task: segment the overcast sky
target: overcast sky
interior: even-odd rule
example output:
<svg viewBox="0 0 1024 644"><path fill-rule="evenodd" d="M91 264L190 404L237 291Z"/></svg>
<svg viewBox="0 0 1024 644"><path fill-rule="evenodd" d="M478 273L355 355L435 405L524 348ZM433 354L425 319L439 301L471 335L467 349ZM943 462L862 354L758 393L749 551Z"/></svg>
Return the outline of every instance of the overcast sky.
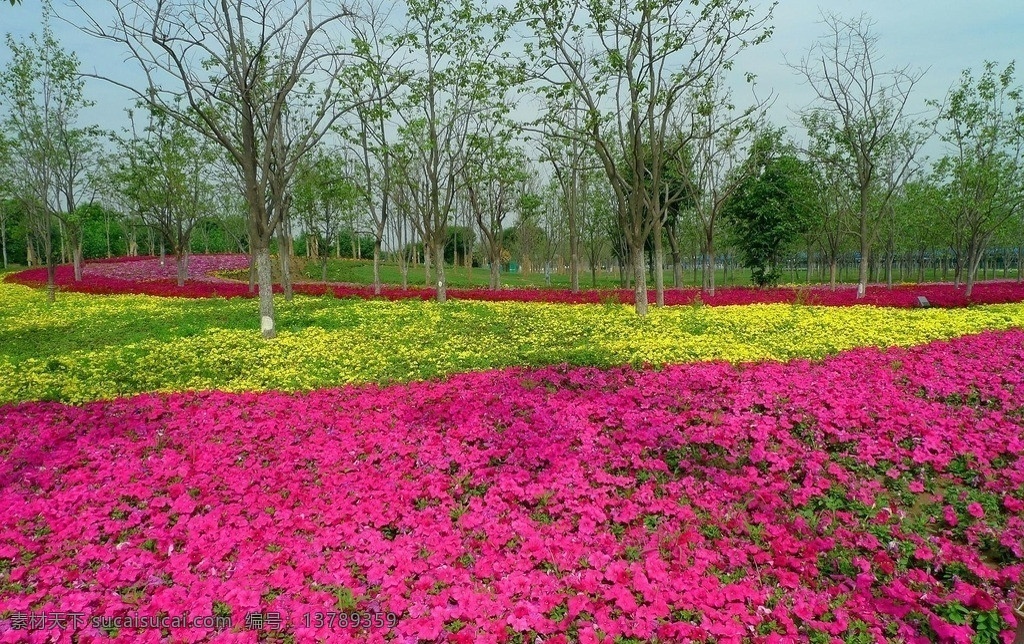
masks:
<svg viewBox="0 0 1024 644"><path fill-rule="evenodd" d="M907 66L928 70L915 93L915 109L923 109L925 99L941 99L964 68L979 69L984 60L993 60L1005 66L1011 59L1024 57L1024 0L812 0L781 0L775 13L773 38L767 43L742 54L736 65L737 72L751 71L758 75L758 88L772 88L777 95L772 118L780 125L792 125L793 110L807 105L812 97L809 90L784 62L786 57L795 62L822 33L821 7L851 18L864 12L876 22L876 32L880 38L881 66L886 69ZM136 78L137 70L123 62L123 53L112 45L89 38L60 20L54 22L54 31L66 49L75 50L85 70L122 78ZM84 119L108 129L119 129L124 123L124 109L133 103L124 91L99 81L89 79L86 92L98 105L84 114ZM21 6L10 7L5 0L0 3L0 31L20 39L40 30L40 0L24 0ZM54 0L55 11L77 19L61 0ZM0 67L10 60L9 48L0 44ZM1024 83L1024 68L1017 73L1018 84ZM99 0L86 0L85 4L100 4Z"/></svg>

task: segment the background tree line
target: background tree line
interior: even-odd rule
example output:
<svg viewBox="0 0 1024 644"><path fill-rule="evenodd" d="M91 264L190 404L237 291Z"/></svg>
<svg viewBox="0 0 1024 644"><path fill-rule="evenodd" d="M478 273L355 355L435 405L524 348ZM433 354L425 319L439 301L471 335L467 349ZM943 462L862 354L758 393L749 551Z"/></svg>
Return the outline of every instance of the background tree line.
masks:
<svg viewBox="0 0 1024 644"><path fill-rule="evenodd" d="M638 314L647 310L649 284L662 304L664 291L692 280L711 294L720 283L857 282L861 296L870 283L941 279L972 289L978 278L1021 277L1024 105L1013 62L966 70L944 97L915 96L922 71L881 68L871 20L826 14L822 36L793 65L818 96L789 133L768 122L767 109L775 98L738 98L736 56L770 37L773 7L746 0L632 2L537 0L490 6L478 0L361 4L339 9L309 0L204 2L107 0L105 8L81 2L75 22L87 34L119 44L145 77L141 85L106 77L138 98L119 132L103 132L81 120L88 72L54 37L47 3L40 33L25 40L6 38L11 60L0 73L0 101L5 109L0 134L0 245L5 263L48 265L70 261L79 277L85 259L142 253L166 256L184 282L190 253L243 252L252 254L251 287L260 291L262 333L274 336L271 280L283 281L287 297L299 257L316 263L325 281L331 256L372 260L375 287L381 288L380 264L397 265L403 283L427 283L445 300L448 271L476 266L488 271L490 287L499 289L503 270L568 275L573 290L614 277L633 291ZM911 114L910 104L928 98L928 113Z"/></svg>

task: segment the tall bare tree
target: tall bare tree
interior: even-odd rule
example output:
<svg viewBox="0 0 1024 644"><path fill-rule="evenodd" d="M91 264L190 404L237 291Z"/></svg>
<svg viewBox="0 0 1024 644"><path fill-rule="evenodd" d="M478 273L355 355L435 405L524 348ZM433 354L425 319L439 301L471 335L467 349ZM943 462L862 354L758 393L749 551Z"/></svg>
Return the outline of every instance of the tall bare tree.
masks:
<svg viewBox="0 0 1024 644"><path fill-rule="evenodd" d="M467 143L467 162L462 173L469 209L483 238L489 264L489 288L494 290L500 287L499 273L503 255L506 250L504 243L505 218L517 208L523 182L529 178L526 155L512 142L513 132L508 123L488 119L484 119L469 137Z"/></svg>
<svg viewBox="0 0 1024 644"><path fill-rule="evenodd" d="M674 152L667 148L669 127L686 94L714 80L743 48L764 41L770 34L769 21L774 3L762 11L747 0L723 0L706 3L675 0L606 1L522 0L521 6L533 38L528 53L534 60L536 77L542 81L546 95L563 110L565 135L581 138L594 148L614 191L620 228L626 244L635 281L634 302L637 314L647 314L647 288L644 251L649 236L663 218L664 202L660 199L665 158ZM686 141L671 139L671 146L685 145ZM570 118L572 110L579 112L579 118Z"/></svg>
<svg viewBox="0 0 1024 644"><path fill-rule="evenodd" d="M874 23L865 15L850 19L826 12L823 19L826 33L793 68L803 76L817 95L817 104L804 111L805 120L810 117L819 125L811 134L830 138L832 144L823 147L841 150L842 154L830 156L847 181L856 188L857 196L857 225L854 232L860 243L858 298L865 296L869 273L871 247L880 229L879 220L888 210L888 203L910 174L913 161L926 136L913 122L907 108L912 91L925 72L904 67L886 71L878 68L878 36L872 32Z"/></svg>
<svg viewBox="0 0 1024 644"><path fill-rule="evenodd" d="M1014 85L1015 66L1012 62L1000 71L994 62L987 62L977 79L968 71L963 72L959 85L952 89L941 111L940 120L946 124L942 137L950 152L935 164L935 176L945 189L952 227L953 249L958 258L958 269L965 268L966 296L971 295L980 263L986 248L1001 227L1024 211L1024 89Z"/></svg>
<svg viewBox="0 0 1024 644"><path fill-rule="evenodd" d="M491 11L471 0L446 3L433 0L409 0L407 4L408 30L402 39L411 56L421 60L421 66L408 76L408 90L399 109L401 142L395 162L403 170L395 177L404 183L403 191L414 214L413 221L423 242L428 281L430 277L429 262L433 261L436 272L436 299L445 302L447 290L444 261L449 224L453 217L466 161L466 144L475 116L483 112L501 113L509 111L508 90L518 79L514 65L509 65L503 54L506 35L513 15L501 8Z"/></svg>
<svg viewBox="0 0 1024 644"><path fill-rule="evenodd" d="M358 99L355 109L356 122L342 131L353 148L360 170L361 195L372 224L374 240L373 283L375 295L381 292L380 264L383 244L392 207L392 186L393 182L391 140L394 134L392 122L396 109L396 95L406 76L401 55L402 32L394 27L395 4L380 3L368 5L366 14L352 21L352 47L356 60L348 69L344 82L346 89Z"/></svg>
<svg viewBox="0 0 1024 644"><path fill-rule="evenodd" d="M72 0L85 17L84 32L122 45L147 78L147 87L141 89L113 77L105 79L127 90L218 144L234 163L249 211L249 234L259 286L261 330L264 338L275 337L270 255L271 238L288 211L288 187L301 161L346 111L339 88L347 51L336 42L350 13L346 7L307 0L106 0L114 21L102 25L92 2Z"/></svg>
<svg viewBox="0 0 1024 644"><path fill-rule="evenodd" d="M112 166L108 178L123 203L157 233L175 256L177 268L177 284L183 286L187 277L187 265L193 230L198 222L211 212L215 187L209 178L215 160L211 144L179 123L158 112L150 113L145 127L140 132L136 125L134 112L129 111L132 127L128 136L120 139L117 157L108 161Z"/></svg>
<svg viewBox="0 0 1024 644"><path fill-rule="evenodd" d="M50 25L51 7L44 1L42 34L38 36L33 34L28 41L17 41L8 34L7 43L13 55L7 67L0 72L0 100L4 108L3 126L10 133L13 159L16 165L15 190L26 214L30 233L29 256L34 242L47 268L47 298L53 302L55 291L55 258L51 237L57 224L63 232L62 242L69 241L74 259L76 279L81 279L81 227L74 215L76 207L75 188L82 176L90 131L76 127L79 110L89 105L84 96L84 82L78 73L79 63L77 57L64 51L54 36Z"/></svg>

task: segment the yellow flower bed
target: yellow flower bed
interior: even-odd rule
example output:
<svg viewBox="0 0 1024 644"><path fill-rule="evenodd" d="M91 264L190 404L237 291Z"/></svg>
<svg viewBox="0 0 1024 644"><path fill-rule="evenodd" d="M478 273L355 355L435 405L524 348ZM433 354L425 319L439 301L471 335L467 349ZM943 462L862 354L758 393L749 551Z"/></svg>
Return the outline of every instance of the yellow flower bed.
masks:
<svg viewBox="0 0 1024 644"><path fill-rule="evenodd" d="M191 300L136 296L95 296L61 293L53 306L46 303L42 291L0 283L0 402L51 399L76 403L147 391L175 391L188 389L253 390L302 390L354 383L402 381L437 377L460 371L560 363L599 365L676 363L703 360L749 361L815 358L859 346L907 346L993 329L1024 327L1024 304L996 305L962 309L907 310L869 307L808 307L785 305L656 308L644 319L637 318L629 306L502 303L455 301L443 305L415 300L395 302L298 297L292 303L277 299L279 337L271 342L259 339L255 300Z"/></svg>

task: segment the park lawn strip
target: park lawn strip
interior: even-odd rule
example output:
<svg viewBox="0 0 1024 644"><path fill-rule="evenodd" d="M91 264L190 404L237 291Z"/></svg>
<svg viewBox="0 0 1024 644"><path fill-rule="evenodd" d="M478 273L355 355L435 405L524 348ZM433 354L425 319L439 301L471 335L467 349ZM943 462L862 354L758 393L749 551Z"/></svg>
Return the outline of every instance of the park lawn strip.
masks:
<svg viewBox="0 0 1024 644"><path fill-rule="evenodd" d="M1024 304L982 306L963 309L906 310L872 307L810 307L785 304L653 309L646 318L639 318L626 305L571 305L453 301L443 305L415 300L397 301L297 297L290 303L277 299L279 338L262 342L253 326L257 304L254 300L182 299L131 295L99 297L66 292L51 306L41 291L5 283L0 287L0 402L52 400L75 403L152 391L217 390L229 391L308 390L352 383L413 381L494 368L566 363L583 366L658 365L722 359L731 363L822 357L860 346L910 346L979 332L1024 327Z"/></svg>

